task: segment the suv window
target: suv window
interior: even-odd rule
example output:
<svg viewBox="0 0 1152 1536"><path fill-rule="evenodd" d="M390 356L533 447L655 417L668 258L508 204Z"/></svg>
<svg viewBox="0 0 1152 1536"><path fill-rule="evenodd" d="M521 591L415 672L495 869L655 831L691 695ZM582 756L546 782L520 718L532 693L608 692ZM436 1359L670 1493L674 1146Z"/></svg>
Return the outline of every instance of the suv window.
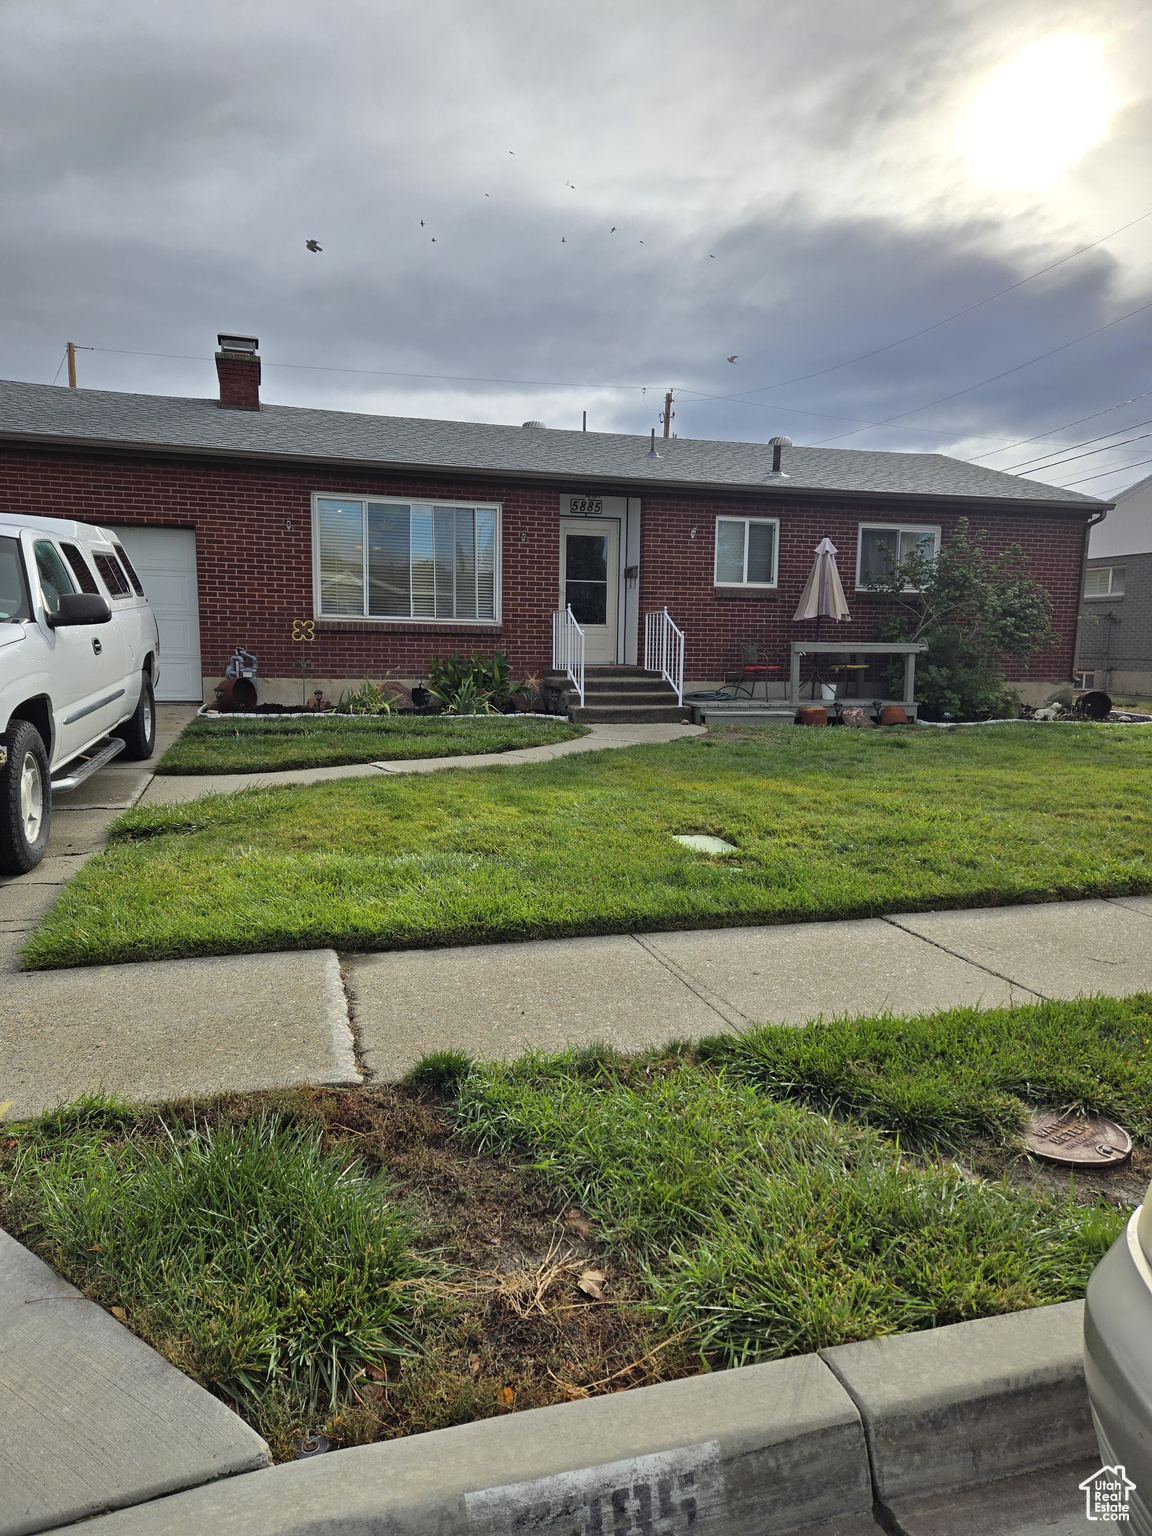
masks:
<svg viewBox="0 0 1152 1536"><path fill-rule="evenodd" d="M126 553L121 545L117 544L114 547L120 563L127 574L137 595L141 597L146 595L141 581Z"/></svg>
<svg viewBox="0 0 1152 1536"><path fill-rule="evenodd" d="M99 589L95 579L79 548L72 544L64 542L61 546L62 551L78 582L81 592L98 595Z"/></svg>
<svg viewBox="0 0 1152 1536"><path fill-rule="evenodd" d="M94 552L93 558L97 568L110 594L115 598L122 598L130 595L130 588L123 571L114 555Z"/></svg>
<svg viewBox="0 0 1152 1536"><path fill-rule="evenodd" d="M18 542L15 538L0 537L0 621L18 621L30 619L31 613L23 565Z"/></svg>
<svg viewBox="0 0 1152 1536"><path fill-rule="evenodd" d="M60 594L74 593L76 589L55 546L46 540L39 540L33 545L45 608L52 614L58 612Z"/></svg>

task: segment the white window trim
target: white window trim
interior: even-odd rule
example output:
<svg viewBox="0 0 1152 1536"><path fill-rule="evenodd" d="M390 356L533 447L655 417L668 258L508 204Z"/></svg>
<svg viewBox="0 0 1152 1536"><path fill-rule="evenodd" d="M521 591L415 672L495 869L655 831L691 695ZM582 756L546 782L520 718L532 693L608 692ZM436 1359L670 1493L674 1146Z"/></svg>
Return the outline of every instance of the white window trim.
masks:
<svg viewBox="0 0 1152 1536"><path fill-rule="evenodd" d="M314 618L328 622L376 625L418 625L430 628L490 629L502 623L502 503L485 503L480 501L320 490L312 493L311 530ZM462 508L495 512L494 591L494 615L492 619L415 617L356 614L324 614L321 605L321 574L319 532L319 504L320 500L359 501L365 505L369 502L412 507ZM368 592L368 546L365 538L364 546L363 591Z"/></svg>
<svg viewBox="0 0 1152 1536"><path fill-rule="evenodd" d="M1108 571L1108 591L1104 593L1090 593L1085 590L1084 597L1085 602L1100 601L1113 601L1123 597L1123 592L1118 593L1113 591L1114 573L1118 568L1126 571L1126 565L1110 565L1104 566L1088 567L1086 573L1086 582L1088 574L1094 574L1104 571Z"/></svg>
<svg viewBox="0 0 1152 1536"><path fill-rule="evenodd" d="M939 554L942 536L942 527L937 525L893 524L881 522L863 522L858 525L855 590L865 592L876 590L862 583L861 576L863 535L865 531L890 533L897 536L897 551L900 534L913 533L920 535L932 534L934 541L933 558ZM917 591L915 587L907 586L902 590L909 591Z"/></svg>
<svg viewBox="0 0 1152 1536"><path fill-rule="evenodd" d="M714 553L713 582L714 587L743 589L748 588L763 590L777 588L778 582L780 518L717 514L714 529ZM748 567L748 557L749 525L754 524L768 524L774 527L772 577L769 582L726 582L717 579L716 564L718 553L718 525L720 521L733 522L743 522L745 526L743 568L746 574Z"/></svg>

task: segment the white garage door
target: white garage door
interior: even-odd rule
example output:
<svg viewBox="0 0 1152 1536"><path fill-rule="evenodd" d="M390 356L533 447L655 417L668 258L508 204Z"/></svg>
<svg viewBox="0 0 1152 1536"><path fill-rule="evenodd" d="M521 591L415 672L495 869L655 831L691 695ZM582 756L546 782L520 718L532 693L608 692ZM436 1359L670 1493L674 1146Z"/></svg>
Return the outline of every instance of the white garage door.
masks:
<svg viewBox="0 0 1152 1536"><path fill-rule="evenodd" d="M201 700L202 694L195 531L114 525L114 529L139 575L158 622L160 638L160 681L156 697L162 701Z"/></svg>

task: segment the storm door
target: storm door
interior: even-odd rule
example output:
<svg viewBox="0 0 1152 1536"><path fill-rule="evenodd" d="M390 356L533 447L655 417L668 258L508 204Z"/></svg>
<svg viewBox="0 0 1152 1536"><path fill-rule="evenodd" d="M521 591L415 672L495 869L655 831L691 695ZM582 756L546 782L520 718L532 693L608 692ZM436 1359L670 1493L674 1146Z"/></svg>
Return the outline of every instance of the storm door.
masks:
<svg viewBox="0 0 1152 1536"><path fill-rule="evenodd" d="M568 604L585 633L585 660L588 665L616 664L618 657L618 622L620 522L612 519L575 518L561 520L561 608Z"/></svg>

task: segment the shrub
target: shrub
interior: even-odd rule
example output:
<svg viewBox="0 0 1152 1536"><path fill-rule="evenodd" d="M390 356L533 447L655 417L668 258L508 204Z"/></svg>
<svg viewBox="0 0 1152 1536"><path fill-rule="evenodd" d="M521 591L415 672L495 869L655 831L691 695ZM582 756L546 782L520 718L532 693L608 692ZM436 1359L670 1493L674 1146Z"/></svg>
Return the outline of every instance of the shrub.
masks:
<svg viewBox="0 0 1152 1536"><path fill-rule="evenodd" d="M506 652L497 651L488 659L475 652L466 660L458 650L445 658L434 656L430 665L428 686L431 692L455 713L484 713L507 708L513 695L510 660ZM474 705L490 705L487 709L480 707L460 707Z"/></svg>
<svg viewBox="0 0 1152 1536"><path fill-rule="evenodd" d="M985 530L972 533L967 519L961 519L950 541L933 558L919 545L904 560L894 559L888 575L868 581L868 589L890 595L902 611L880 623L881 639L926 641L929 652L917 663L917 699L928 716L981 716L1014 714L1017 702L1003 675L1004 657L1027 658L1053 641L1051 625L1052 603L1049 593L1027 572L1027 559L1018 544L993 557L984 552Z"/></svg>

